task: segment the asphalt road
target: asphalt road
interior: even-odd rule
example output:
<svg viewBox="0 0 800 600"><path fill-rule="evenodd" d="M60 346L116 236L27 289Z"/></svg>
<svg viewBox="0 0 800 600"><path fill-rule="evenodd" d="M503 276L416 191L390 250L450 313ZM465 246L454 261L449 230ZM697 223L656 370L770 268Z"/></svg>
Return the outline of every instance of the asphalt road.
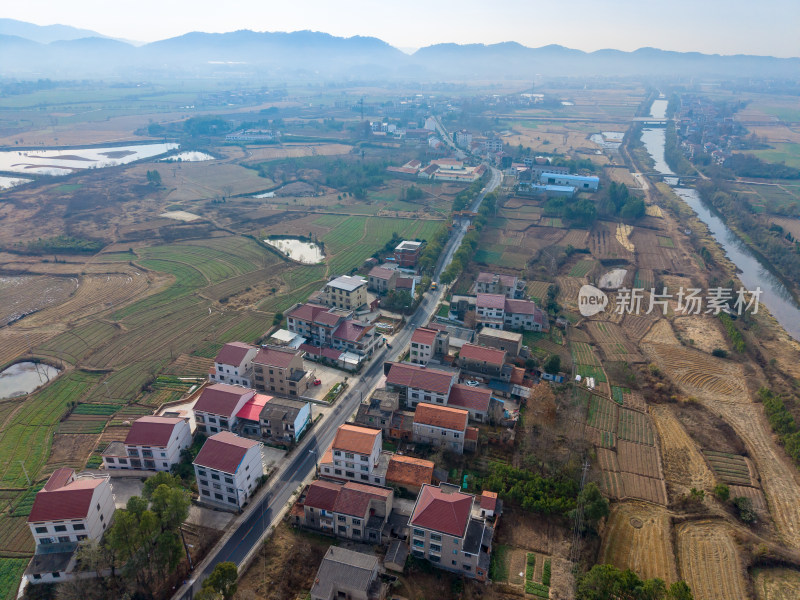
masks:
<svg viewBox="0 0 800 600"><path fill-rule="evenodd" d="M438 290L426 293L418 308L392 342L393 349L382 348L374 354L368 367L330 414L311 430L311 434L304 438L294 452L289 464L277 477L270 482L265 495L259 495L255 505L247 509L249 516L238 524L235 531L222 546L212 550L213 556L202 573L198 573L187 583L188 589L182 589L174 596L174 600L190 600L201 584L219 562L231 561L239 565L250 551L259 543L264 533L273 523L283 507L288 503L293 493L315 469L317 461L332 443L336 430L356 411L359 404L377 384L383 373L384 362L395 360L409 342L414 330L428 322L444 294L444 290L441 285ZM451 236L443 251L435 272L434 282L451 261L466 233L468 225L464 222ZM495 189L501 181L501 173L492 167L490 181L473 203L471 210L476 212L486 193Z"/></svg>

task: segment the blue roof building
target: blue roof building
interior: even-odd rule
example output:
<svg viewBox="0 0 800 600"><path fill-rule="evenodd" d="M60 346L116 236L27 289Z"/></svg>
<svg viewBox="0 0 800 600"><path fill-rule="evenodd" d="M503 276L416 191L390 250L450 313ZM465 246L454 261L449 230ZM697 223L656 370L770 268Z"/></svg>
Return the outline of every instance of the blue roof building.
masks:
<svg viewBox="0 0 800 600"><path fill-rule="evenodd" d="M575 188L579 191L596 191L599 186L599 178L595 176L588 176L568 175L544 172L540 176L539 183L544 185L563 186L570 186Z"/></svg>

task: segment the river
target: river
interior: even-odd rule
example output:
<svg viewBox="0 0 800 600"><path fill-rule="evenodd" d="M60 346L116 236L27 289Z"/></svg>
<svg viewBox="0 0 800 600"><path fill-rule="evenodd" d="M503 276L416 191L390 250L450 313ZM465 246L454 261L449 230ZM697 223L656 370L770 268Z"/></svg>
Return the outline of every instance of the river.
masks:
<svg viewBox="0 0 800 600"><path fill-rule="evenodd" d="M800 310L786 286L761 261L727 226L722 219L704 204L696 190L673 186L673 190L689 206L694 210L700 220L706 224L713 236L739 271L739 278L746 289L753 290L760 286L762 291L760 301L792 337L800 342ZM664 175L673 175L664 160L665 131L663 128L655 129L646 129L642 131L642 142L654 161L656 171ZM657 99L653 103L650 116L657 118L664 118L668 100Z"/></svg>

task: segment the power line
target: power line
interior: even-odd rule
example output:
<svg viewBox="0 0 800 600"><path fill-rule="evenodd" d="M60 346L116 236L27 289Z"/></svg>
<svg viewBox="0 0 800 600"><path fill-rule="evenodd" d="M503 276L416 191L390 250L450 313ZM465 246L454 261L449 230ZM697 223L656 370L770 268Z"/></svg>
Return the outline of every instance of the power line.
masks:
<svg viewBox="0 0 800 600"><path fill-rule="evenodd" d="M575 518L571 551L570 555L570 559L573 564L577 564L580 556L580 546L582 535L584 516L584 508L583 492L590 464L588 460L584 458L580 488L575 514Z"/></svg>

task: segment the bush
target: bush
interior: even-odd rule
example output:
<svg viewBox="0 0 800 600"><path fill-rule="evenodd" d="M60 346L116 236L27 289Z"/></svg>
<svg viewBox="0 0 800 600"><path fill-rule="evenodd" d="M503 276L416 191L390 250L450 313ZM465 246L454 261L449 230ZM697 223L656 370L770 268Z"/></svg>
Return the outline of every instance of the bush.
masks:
<svg viewBox="0 0 800 600"><path fill-rule="evenodd" d="M737 510L738 516L743 523L750 524L756 522L756 514L752 507L752 503L750 499L746 497L737 497L733 499L733 503Z"/></svg>
<svg viewBox="0 0 800 600"><path fill-rule="evenodd" d="M551 563L550 559L546 559L543 566L542 584L549 587L551 579Z"/></svg>
<svg viewBox="0 0 800 600"><path fill-rule="evenodd" d="M713 493L716 498L722 502L726 502L730 496L730 489L726 484L720 483L714 487Z"/></svg>
<svg viewBox="0 0 800 600"><path fill-rule="evenodd" d="M722 358L726 358L728 355L727 351L723 349L719 348L716 348L712 350L712 355L716 357Z"/></svg>

